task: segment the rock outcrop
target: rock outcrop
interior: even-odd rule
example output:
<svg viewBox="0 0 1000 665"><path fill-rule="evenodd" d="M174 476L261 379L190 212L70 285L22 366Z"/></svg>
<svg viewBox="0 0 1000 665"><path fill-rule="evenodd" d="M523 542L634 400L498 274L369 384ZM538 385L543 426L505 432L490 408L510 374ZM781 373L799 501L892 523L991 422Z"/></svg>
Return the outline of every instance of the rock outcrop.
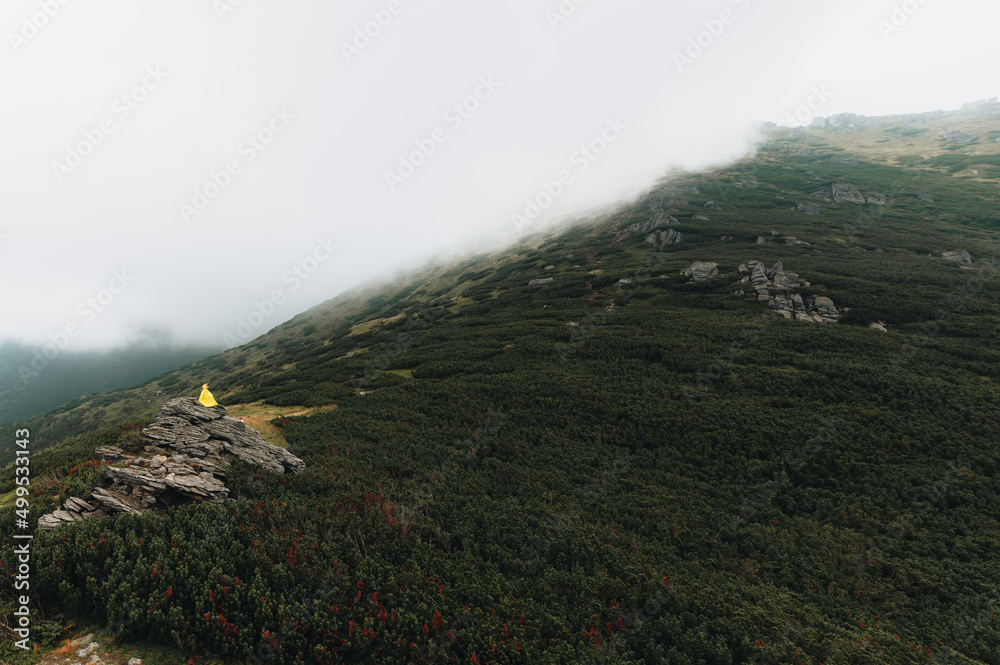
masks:
<svg viewBox="0 0 1000 665"><path fill-rule="evenodd" d="M115 447L104 447L94 450L104 462L111 462L103 471L104 478L111 481L111 487L93 487L90 500L71 497L64 502L62 508L40 518L37 526L42 530L53 529L62 524L115 513L140 513L152 506L167 506L192 502L219 503L228 497L230 491L225 484L226 468L234 458L261 466L275 473L299 473L305 469L305 463L284 449L267 443L259 433L241 421L227 416L225 406L205 407L194 398L175 398L164 404L155 424L143 429L144 453L129 453Z"/></svg>
<svg viewBox="0 0 1000 665"><path fill-rule="evenodd" d="M875 192L871 192L864 194L854 186L847 183L838 182L832 184L830 188L822 187L811 195L822 198L831 199L838 203L870 204L883 205L888 203L888 199L885 195Z"/></svg>
<svg viewBox="0 0 1000 665"><path fill-rule="evenodd" d="M625 230L625 234L641 233L648 234L653 230L665 227L679 225L679 220L666 213L661 211L656 213L649 221L644 224L637 223L630 226Z"/></svg>
<svg viewBox="0 0 1000 665"><path fill-rule="evenodd" d="M974 142L976 139L972 136L960 131L950 131L942 135L942 139L950 143L953 143L959 145L966 145Z"/></svg>
<svg viewBox="0 0 1000 665"><path fill-rule="evenodd" d="M683 238L682 234L674 229L670 229L649 234L645 239L645 243L655 246L665 246L679 244Z"/></svg>
<svg viewBox="0 0 1000 665"><path fill-rule="evenodd" d="M718 267L718 263L697 261L681 273L685 275L691 277L691 282L697 282L704 281L715 278L719 275Z"/></svg>
<svg viewBox="0 0 1000 665"><path fill-rule="evenodd" d="M840 203L849 203L862 204L866 203L864 195L860 191L850 184L837 182L832 184L832 197L835 202Z"/></svg>
<svg viewBox="0 0 1000 665"><path fill-rule="evenodd" d="M758 302L768 305L787 318L825 323L835 323L840 320L841 314L830 298L823 296L812 296L805 298L795 291L801 287L807 287L811 284L796 273L785 270L781 261L777 262L768 270L762 262L753 260L739 266L739 272L743 275L742 282L749 283L757 294Z"/></svg>
<svg viewBox="0 0 1000 665"><path fill-rule="evenodd" d="M963 249L958 249L942 252L942 257L947 260L954 261L967 264L972 262L972 258L969 252Z"/></svg>

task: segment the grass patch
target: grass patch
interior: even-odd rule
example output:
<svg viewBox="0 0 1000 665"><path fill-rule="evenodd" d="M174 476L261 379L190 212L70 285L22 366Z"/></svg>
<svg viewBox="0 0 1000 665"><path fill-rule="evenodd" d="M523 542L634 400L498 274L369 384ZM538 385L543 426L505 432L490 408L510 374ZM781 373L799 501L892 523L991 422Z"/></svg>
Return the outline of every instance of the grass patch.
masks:
<svg viewBox="0 0 1000 665"><path fill-rule="evenodd" d="M337 406L333 404L316 407L294 406L277 406L265 404L261 401L247 404L239 404L226 407L230 417L243 420L246 424L259 432L269 444L285 448L287 444L282 429L270 423L275 419L293 417L334 410Z"/></svg>

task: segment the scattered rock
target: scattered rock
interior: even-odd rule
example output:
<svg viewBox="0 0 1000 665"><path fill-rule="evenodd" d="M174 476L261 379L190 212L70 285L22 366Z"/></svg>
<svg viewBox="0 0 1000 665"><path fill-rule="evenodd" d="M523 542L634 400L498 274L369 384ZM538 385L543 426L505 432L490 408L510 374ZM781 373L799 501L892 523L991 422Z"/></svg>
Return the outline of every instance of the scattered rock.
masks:
<svg viewBox="0 0 1000 665"><path fill-rule="evenodd" d="M718 208L718 205L713 201L707 201L704 206L705 208L716 209Z"/></svg>
<svg viewBox="0 0 1000 665"><path fill-rule="evenodd" d="M548 265L546 266L545 266L544 270L547 271L555 269L555 266L553 265Z"/></svg>
<svg viewBox="0 0 1000 665"><path fill-rule="evenodd" d="M546 278L542 279L534 279L528 282L528 286L534 286L547 284L553 282L555 278Z"/></svg>
<svg viewBox="0 0 1000 665"><path fill-rule="evenodd" d="M953 130L943 134L941 138L945 141L959 145L966 145L976 141L975 137L974 137L962 132Z"/></svg>
<svg viewBox="0 0 1000 665"><path fill-rule="evenodd" d="M917 198L922 201L931 203L935 202L935 198L931 195L924 193L919 194Z"/></svg>
<svg viewBox="0 0 1000 665"><path fill-rule="evenodd" d="M761 236L758 236L755 244L759 245L763 245L767 242L765 238Z"/></svg>
<svg viewBox="0 0 1000 665"><path fill-rule="evenodd" d="M691 277L691 282L696 282L705 281L717 277L719 273L718 268L718 264L711 262L707 262L695 261L689 268L682 272L685 276Z"/></svg>
<svg viewBox="0 0 1000 665"><path fill-rule="evenodd" d="M858 160L856 158L848 157L833 156L830 160L831 162L852 165L858 164Z"/></svg>
<svg viewBox="0 0 1000 665"><path fill-rule="evenodd" d="M799 156L814 156L817 152L811 148L804 148L799 150L796 154Z"/></svg>
<svg viewBox="0 0 1000 665"><path fill-rule="evenodd" d="M883 332L888 332L885 323L881 321L877 321L879 322L874 322L870 324L869 328Z"/></svg>
<svg viewBox="0 0 1000 665"><path fill-rule="evenodd" d="M661 211L656 213L649 221L644 224L637 223L630 226L625 230L625 234L642 233L649 233L655 229L667 226L673 226L679 224L678 220L668 214Z"/></svg>
<svg viewBox="0 0 1000 665"><path fill-rule="evenodd" d="M683 238L682 234L674 229L667 230L649 234L645 239L645 243L657 246L665 246L679 244Z"/></svg>
<svg viewBox="0 0 1000 665"><path fill-rule="evenodd" d="M865 195L865 202L871 204L880 205L884 205L888 203L888 198L884 195L874 192L870 192Z"/></svg>
<svg viewBox="0 0 1000 665"><path fill-rule="evenodd" d="M850 184L837 182L832 184L832 196L834 201L838 203L848 203L863 204L867 201L860 191Z"/></svg>
<svg viewBox="0 0 1000 665"><path fill-rule="evenodd" d="M813 215L817 215L821 213L821 209L819 205L812 203L800 203L796 208L797 211L801 213Z"/></svg>
<svg viewBox="0 0 1000 665"><path fill-rule="evenodd" d="M810 246L810 243L800 240L793 236L784 236L783 239L786 245L791 246Z"/></svg>
<svg viewBox="0 0 1000 665"><path fill-rule="evenodd" d="M710 218L702 216L703 215L695 215L694 217L693 215L693 220L697 221L706 222L710 221Z"/></svg>
<svg viewBox="0 0 1000 665"><path fill-rule="evenodd" d="M832 188L828 186L817 189L811 193L811 196L822 198L827 200L831 200L833 196Z"/></svg>
<svg viewBox="0 0 1000 665"><path fill-rule="evenodd" d="M91 642L87 647L77 650L77 657L84 658L88 656L95 650L99 648L99 642Z"/></svg>
<svg viewBox="0 0 1000 665"><path fill-rule="evenodd" d="M947 260L963 263L972 263L972 258L968 251L961 249L942 252L942 257Z"/></svg>

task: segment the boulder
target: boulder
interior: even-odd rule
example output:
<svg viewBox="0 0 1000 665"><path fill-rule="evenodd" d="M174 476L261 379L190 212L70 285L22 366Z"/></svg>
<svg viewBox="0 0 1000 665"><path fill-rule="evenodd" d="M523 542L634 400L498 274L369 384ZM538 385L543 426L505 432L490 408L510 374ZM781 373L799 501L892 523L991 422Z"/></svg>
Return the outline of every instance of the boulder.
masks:
<svg viewBox="0 0 1000 665"><path fill-rule="evenodd" d="M863 204L867 201L860 191L850 184L837 182L832 184L832 196L834 201L838 203L848 203Z"/></svg>
<svg viewBox="0 0 1000 665"><path fill-rule="evenodd" d="M793 236L784 236L783 239L786 245L791 246L810 246L810 243L803 241L799 240Z"/></svg>
<svg viewBox="0 0 1000 665"><path fill-rule="evenodd" d="M821 209L819 205L812 203L801 203L796 207L796 211L804 214L817 215L821 213Z"/></svg>
<svg viewBox="0 0 1000 665"><path fill-rule="evenodd" d="M830 298L822 296L812 296L806 302L807 310L814 311L826 322L835 322L839 320L841 315Z"/></svg>
<svg viewBox="0 0 1000 665"><path fill-rule="evenodd" d="M799 276L795 273L780 271L773 277L773 283L776 288L786 290L796 288L798 285Z"/></svg>
<svg viewBox="0 0 1000 665"><path fill-rule="evenodd" d="M942 139L947 142L959 145L966 145L976 141L975 137L972 136L960 131L956 131L952 130L942 135Z"/></svg>
<svg viewBox="0 0 1000 665"><path fill-rule="evenodd" d="M555 278L546 278L542 279L536 279L529 281L528 286L534 286L547 284L553 282Z"/></svg>
<svg viewBox="0 0 1000 665"><path fill-rule="evenodd" d="M696 261L681 274L691 277L691 282L696 282L705 281L717 277L719 273L718 268L718 264L711 262Z"/></svg>
<svg viewBox="0 0 1000 665"><path fill-rule="evenodd" d="M961 249L942 252L942 257L947 260L963 263L972 263L972 258L968 251Z"/></svg>
<svg viewBox="0 0 1000 665"><path fill-rule="evenodd" d="M645 239L645 243L657 246L667 246L682 243L683 235L674 229L669 229L649 234Z"/></svg>

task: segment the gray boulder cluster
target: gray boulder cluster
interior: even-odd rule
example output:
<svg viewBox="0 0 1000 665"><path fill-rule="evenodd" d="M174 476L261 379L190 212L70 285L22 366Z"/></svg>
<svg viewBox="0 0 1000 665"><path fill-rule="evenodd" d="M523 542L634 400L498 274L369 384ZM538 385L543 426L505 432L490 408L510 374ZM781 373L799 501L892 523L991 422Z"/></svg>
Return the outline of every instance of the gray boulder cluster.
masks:
<svg viewBox="0 0 1000 665"><path fill-rule="evenodd" d="M885 195L875 192L863 193L851 184L840 182L835 182L830 186L826 186L812 192L812 196L840 203L866 204L884 205L888 203L888 199Z"/></svg>
<svg viewBox="0 0 1000 665"><path fill-rule="evenodd" d="M655 246L666 246L678 244L683 240L683 235L674 229L670 229L652 233L646 236L645 243Z"/></svg>
<svg viewBox="0 0 1000 665"><path fill-rule="evenodd" d="M794 291L800 287L807 287L811 284L800 277L796 272L786 271L780 260L768 271L762 262L754 260L739 266L743 283L749 283L757 294L758 301L771 307L787 318L825 323L836 323L842 316L831 299L823 296L812 296L805 298Z"/></svg>
<svg viewBox="0 0 1000 665"><path fill-rule="evenodd" d="M175 398L162 405L157 424L143 429L144 453L127 453L116 447L102 447L94 451L104 460L112 463L103 470L104 478L112 481L111 488L92 488L90 501L73 497L64 502L62 508L40 518L38 522L39 530L51 530L62 524L115 513L140 513L152 506L160 507L193 502L219 503L228 497L229 491L225 484L226 468L231 460L238 459L261 466L275 473L299 473L305 469L305 463L284 449L267 443L259 433L242 422L228 416L224 406L205 407L194 398Z"/></svg>
<svg viewBox="0 0 1000 665"><path fill-rule="evenodd" d="M672 216L660 210L647 222L633 224L625 229L624 235L639 233L645 234L645 243L655 246L666 246L680 243L684 237L677 230L668 227L679 225L679 221Z"/></svg>

